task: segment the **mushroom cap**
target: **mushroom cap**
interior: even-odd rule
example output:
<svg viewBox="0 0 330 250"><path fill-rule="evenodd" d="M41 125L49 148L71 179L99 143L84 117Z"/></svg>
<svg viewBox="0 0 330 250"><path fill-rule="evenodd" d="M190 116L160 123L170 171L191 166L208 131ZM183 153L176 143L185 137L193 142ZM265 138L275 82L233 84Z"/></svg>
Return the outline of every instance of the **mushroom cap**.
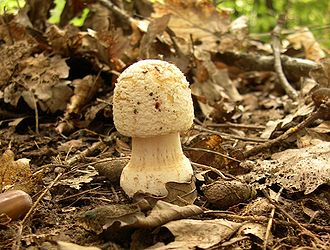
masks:
<svg viewBox="0 0 330 250"><path fill-rule="evenodd" d="M148 59L137 62L133 64L123 71L119 77L114 91L113 102L113 116L116 129L123 135L134 137L149 137L177 132L184 131L190 128L193 122L194 116L194 110L189 85L183 73L174 65L165 61Z"/></svg>

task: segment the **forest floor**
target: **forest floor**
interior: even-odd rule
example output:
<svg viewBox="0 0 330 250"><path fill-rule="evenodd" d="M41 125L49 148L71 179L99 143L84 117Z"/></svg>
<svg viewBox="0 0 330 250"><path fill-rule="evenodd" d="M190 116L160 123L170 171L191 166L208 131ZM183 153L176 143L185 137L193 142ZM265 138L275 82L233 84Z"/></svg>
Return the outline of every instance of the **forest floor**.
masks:
<svg viewBox="0 0 330 250"><path fill-rule="evenodd" d="M91 12L81 28L67 24L84 8L82 1L68 1L58 25L49 24L47 20L52 4L50 0L39 6L32 1L15 15L2 15L0 21L0 140L1 144L0 171L0 192L5 193L12 189L24 191L32 197L33 205L26 215L14 221L2 212L0 195L0 249L264 249L330 249L330 61L327 57L329 51L323 50L309 31L296 31L284 38L280 35L282 30L281 21L269 35L271 42L267 44L250 38L245 17L232 20L230 12L218 10L207 1L167 1L163 4L151 4L145 1L120 2L117 6L105 1L87 1ZM195 183L169 183L167 197L154 197L144 193L130 200L119 186L120 173L130 159L131 139L116 132L112 115L112 95L118 76L125 68L137 61L149 58L156 58L175 63L186 76L191 88L195 111L194 124L190 130L181 134L183 152L190 160L194 170Z"/></svg>

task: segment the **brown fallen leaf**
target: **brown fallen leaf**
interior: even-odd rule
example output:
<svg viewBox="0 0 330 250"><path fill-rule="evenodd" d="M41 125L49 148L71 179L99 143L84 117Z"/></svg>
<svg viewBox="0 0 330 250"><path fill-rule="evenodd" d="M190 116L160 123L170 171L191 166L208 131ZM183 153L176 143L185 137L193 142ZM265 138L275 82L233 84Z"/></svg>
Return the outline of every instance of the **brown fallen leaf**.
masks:
<svg viewBox="0 0 330 250"><path fill-rule="evenodd" d="M310 76L318 83L320 87L329 88L330 88L330 58L324 58L319 61L319 65L317 68L310 71Z"/></svg>
<svg viewBox="0 0 330 250"><path fill-rule="evenodd" d="M247 25L241 25L245 22L242 18L231 26L230 14L226 11L217 9L211 2L206 0L198 1L191 0L187 1L167 0L162 4L157 2L154 6L155 11L152 16L155 17L161 17L170 14L171 18L167 26L172 30L173 30L177 37L183 38L188 44L192 39L194 43L194 49L197 50L213 51L213 52L232 49L237 45L241 46L242 41L245 37L246 32L238 32L243 29L247 31Z"/></svg>
<svg viewBox="0 0 330 250"><path fill-rule="evenodd" d="M34 57L29 57L19 62L19 68L21 69L18 74L14 76L4 90L4 101L14 106L17 106L18 100L22 97L31 109L35 109L37 104L42 111L51 112L53 113L59 110L64 110L67 102L72 95L72 91L69 85L70 81L65 80L69 74L69 68L64 59L57 55L51 57L44 54L39 54Z"/></svg>
<svg viewBox="0 0 330 250"><path fill-rule="evenodd" d="M154 228L162 225L170 221L191 217L203 213L203 210L199 207L194 205L190 205L182 207L162 201L157 201L156 205L152 209L148 215L145 215L140 209L137 203L133 204L118 204L99 207L92 210L88 211L82 215L81 220L82 224L87 230L91 230L97 233L101 233L106 230L109 233L117 233L120 231L126 231L133 228Z"/></svg>
<svg viewBox="0 0 330 250"><path fill-rule="evenodd" d="M168 23L170 19L170 15L164 15L163 17L153 19L148 26L148 28L147 33L143 35L143 36L140 43L140 58L145 59L150 58L151 54L153 56L157 55L157 49L154 48L153 44L156 37L164 32L167 27Z"/></svg>
<svg viewBox="0 0 330 250"><path fill-rule="evenodd" d="M8 149L1 155L0 160L0 191L6 187L14 187L14 189L19 189L29 193L31 192L33 186L32 179L32 172L30 168L29 162L30 160L26 158L22 158L15 161L14 159L15 155L12 151Z"/></svg>
<svg viewBox="0 0 330 250"><path fill-rule="evenodd" d="M258 163L248 175L251 181L252 182L265 178L265 184L260 184L257 182L253 183L257 188L262 188L266 185L274 185L276 184L281 186L291 193L298 192L304 192L305 195L312 193L322 184L330 184L330 142L324 141L316 140L314 145L299 149L289 149L272 155L272 160L257 161Z"/></svg>
<svg viewBox="0 0 330 250"><path fill-rule="evenodd" d="M170 249L207 249L227 239L242 226L242 223L238 223L222 219L206 220L180 219L182 220L172 221L161 227L163 228L167 228L170 232L175 238L175 240L165 245L164 243L158 243L155 245L148 248L149 249L165 250ZM163 230L158 232L160 240L161 238L162 232L166 234L167 233Z"/></svg>
<svg viewBox="0 0 330 250"><path fill-rule="evenodd" d="M317 61L325 57L326 55L324 51L322 50L320 45L316 40L312 32L306 27L298 29L295 33L289 35L287 38L293 45L295 49L298 49L303 48L304 50L306 59Z"/></svg>

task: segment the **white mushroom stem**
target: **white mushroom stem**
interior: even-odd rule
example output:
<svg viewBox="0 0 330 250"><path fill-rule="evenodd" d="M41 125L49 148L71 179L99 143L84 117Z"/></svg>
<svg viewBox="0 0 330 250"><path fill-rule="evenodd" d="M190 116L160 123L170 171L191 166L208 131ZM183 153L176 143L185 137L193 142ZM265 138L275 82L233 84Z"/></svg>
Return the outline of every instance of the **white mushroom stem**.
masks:
<svg viewBox="0 0 330 250"><path fill-rule="evenodd" d="M138 191L146 192L161 196L167 196L167 191L164 184L171 181L181 183L190 182L192 178L193 172L190 162L187 157L183 153L180 141L180 136L178 132L165 135L161 135L153 137L141 138L132 138L132 151L131 160L123 170L121 177L121 186L128 195L131 196Z"/></svg>

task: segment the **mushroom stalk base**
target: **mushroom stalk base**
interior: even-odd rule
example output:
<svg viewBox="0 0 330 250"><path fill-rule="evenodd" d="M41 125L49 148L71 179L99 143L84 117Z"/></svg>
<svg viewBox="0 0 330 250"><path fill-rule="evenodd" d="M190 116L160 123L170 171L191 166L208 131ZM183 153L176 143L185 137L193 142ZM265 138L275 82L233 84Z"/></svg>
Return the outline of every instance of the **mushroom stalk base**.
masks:
<svg viewBox="0 0 330 250"><path fill-rule="evenodd" d="M159 196L167 196L167 191L165 187L165 183L170 182L174 182L183 183L191 181L193 174L193 170L189 160L183 153L181 146L180 137L179 133L173 133L171 134L158 136L147 138L132 138L132 154L130 162L125 167L121 175L120 184L126 194L132 197L135 193L139 191Z"/></svg>

